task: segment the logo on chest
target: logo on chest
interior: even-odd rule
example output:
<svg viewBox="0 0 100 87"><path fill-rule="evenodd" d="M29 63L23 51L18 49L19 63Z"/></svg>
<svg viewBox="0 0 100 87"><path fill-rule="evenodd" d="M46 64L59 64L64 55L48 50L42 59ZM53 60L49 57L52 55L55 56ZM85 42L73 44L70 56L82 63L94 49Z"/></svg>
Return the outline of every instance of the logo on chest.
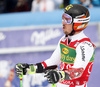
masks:
<svg viewBox="0 0 100 87"><path fill-rule="evenodd" d="M69 52L70 51L66 48L63 48L62 51L64 54L68 54Z"/></svg>

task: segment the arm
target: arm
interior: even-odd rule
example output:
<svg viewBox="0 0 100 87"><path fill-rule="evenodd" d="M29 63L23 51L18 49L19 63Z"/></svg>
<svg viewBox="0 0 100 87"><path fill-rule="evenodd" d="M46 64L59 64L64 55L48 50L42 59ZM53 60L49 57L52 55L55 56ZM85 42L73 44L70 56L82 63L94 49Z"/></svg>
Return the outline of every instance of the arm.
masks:
<svg viewBox="0 0 100 87"><path fill-rule="evenodd" d="M76 57L75 62L73 68L80 68L81 67L85 69L91 58L93 54L94 50L94 48L90 42L86 41L88 43L83 42L78 45L76 49Z"/></svg>
<svg viewBox="0 0 100 87"><path fill-rule="evenodd" d="M41 73L46 71L44 70L51 69L56 69L57 67L60 63L61 54L60 51L60 47L59 42L57 46L57 47L53 53L50 58L40 63L38 63L34 66L36 66L36 73Z"/></svg>
<svg viewBox="0 0 100 87"><path fill-rule="evenodd" d="M59 42L57 46L57 47L53 53L50 58L40 63L37 63L36 66L37 66L36 71L37 73L41 73L48 69L56 69L57 67L60 63L61 54L60 53L60 47Z"/></svg>
<svg viewBox="0 0 100 87"><path fill-rule="evenodd" d="M34 73L41 73L48 69L53 69L57 68L58 64L59 66L61 56L60 49L60 44L59 44L61 39L64 38L62 37L59 41L59 42L56 49L53 53L51 57L48 59L40 63L34 64L36 65L32 64L24 64L26 63L23 64L19 63L18 65L17 63L15 67L17 76L19 76L22 72L21 68L22 70L23 68L23 73L24 75L28 73L26 72L31 73L31 72Z"/></svg>
<svg viewBox="0 0 100 87"><path fill-rule="evenodd" d="M60 41L66 36L63 36L59 41L57 47L53 53L50 58L44 61L45 62L47 66L57 65L57 67L60 63L61 55L60 45Z"/></svg>
<svg viewBox="0 0 100 87"><path fill-rule="evenodd" d="M57 47L53 53L50 58L44 61L47 65L48 66L57 65L57 67L60 63L61 54L60 51L60 44L58 43Z"/></svg>
<svg viewBox="0 0 100 87"><path fill-rule="evenodd" d="M69 70L65 70L65 74L66 72L70 77L71 79L75 79L81 77L83 73L91 58L93 56L94 48L90 42L86 41L81 43L77 46L76 51L76 58L73 66L72 67L72 68L67 69ZM86 43L85 44L85 42L86 42Z"/></svg>

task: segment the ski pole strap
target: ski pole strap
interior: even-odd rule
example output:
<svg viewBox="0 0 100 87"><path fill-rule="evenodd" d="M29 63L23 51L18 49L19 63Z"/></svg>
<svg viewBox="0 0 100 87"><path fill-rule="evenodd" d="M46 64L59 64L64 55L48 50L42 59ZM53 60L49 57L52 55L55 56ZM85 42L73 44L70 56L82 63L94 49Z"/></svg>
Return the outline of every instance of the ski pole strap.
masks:
<svg viewBox="0 0 100 87"><path fill-rule="evenodd" d="M28 74L35 74L36 72L36 67L33 65L28 66L30 67L30 71L29 69Z"/></svg>

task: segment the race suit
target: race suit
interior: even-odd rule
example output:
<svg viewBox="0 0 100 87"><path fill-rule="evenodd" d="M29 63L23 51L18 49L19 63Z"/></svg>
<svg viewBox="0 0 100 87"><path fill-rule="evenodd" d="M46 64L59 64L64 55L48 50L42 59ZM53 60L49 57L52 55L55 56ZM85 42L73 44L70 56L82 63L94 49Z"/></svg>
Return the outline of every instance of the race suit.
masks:
<svg viewBox="0 0 100 87"><path fill-rule="evenodd" d="M78 77L73 78L75 79L67 80L59 81L56 85L56 87L87 87L87 83L89 78L89 76L91 72L92 67L94 59L95 51L95 46L90 40L83 32L83 31L78 34L71 36L63 36L60 40L56 49L53 53L51 57L45 61L43 62L42 63L43 66L46 67L50 66L55 65L59 66L60 63L60 70L62 70L66 72L67 71L71 69L72 69L71 75L70 73L71 77L75 76L72 74L77 74L79 72L81 72L81 75ZM69 39L71 40L69 44L68 42L68 38ZM78 71L77 70L79 71L76 73L72 71L76 71L74 70ZM79 68L80 70L78 70ZM81 71L82 70L84 71Z"/></svg>

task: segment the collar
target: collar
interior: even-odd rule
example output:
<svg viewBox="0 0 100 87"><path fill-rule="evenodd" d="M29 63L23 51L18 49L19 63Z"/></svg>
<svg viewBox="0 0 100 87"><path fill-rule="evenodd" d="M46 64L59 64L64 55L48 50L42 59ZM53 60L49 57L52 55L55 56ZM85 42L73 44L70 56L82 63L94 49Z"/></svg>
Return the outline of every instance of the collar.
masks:
<svg viewBox="0 0 100 87"><path fill-rule="evenodd" d="M83 32L82 30L81 32L77 34L72 36L68 36L69 39L71 39L71 41L79 40L83 38L87 38L87 37Z"/></svg>

